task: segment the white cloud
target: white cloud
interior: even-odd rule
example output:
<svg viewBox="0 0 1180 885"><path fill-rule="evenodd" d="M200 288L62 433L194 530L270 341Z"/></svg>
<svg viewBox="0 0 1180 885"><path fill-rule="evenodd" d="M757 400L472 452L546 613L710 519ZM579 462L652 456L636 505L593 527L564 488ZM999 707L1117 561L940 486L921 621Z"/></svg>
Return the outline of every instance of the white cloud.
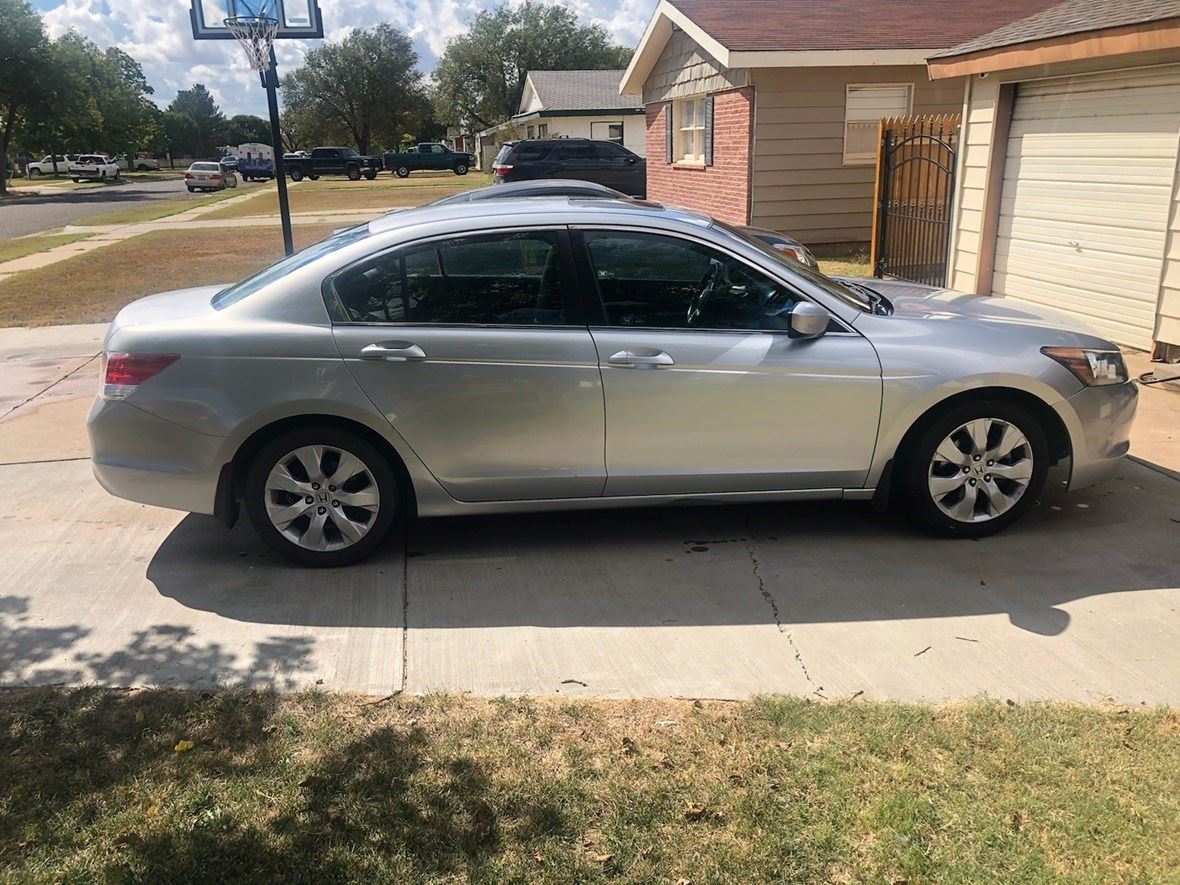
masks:
<svg viewBox="0 0 1180 885"><path fill-rule="evenodd" d="M41 0L46 28L55 37L74 27L102 46L117 45L140 62L161 106L171 101L177 91L204 82L227 114L245 113L266 114L265 94L255 73L248 68L242 50L232 41L197 41L192 38L188 0L59 0ZM355 28L367 27L385 21L405 31L415 43L424 73L432 70L447 41L465 30L468 22L479 10L495 6L494 0L320 0L327 39L339 39ZM584 21L601 24L620 43L635 45L657 0L545 0L567 6ZM280 41L275 45L280 71L297 66L313 41Z"/></svg>

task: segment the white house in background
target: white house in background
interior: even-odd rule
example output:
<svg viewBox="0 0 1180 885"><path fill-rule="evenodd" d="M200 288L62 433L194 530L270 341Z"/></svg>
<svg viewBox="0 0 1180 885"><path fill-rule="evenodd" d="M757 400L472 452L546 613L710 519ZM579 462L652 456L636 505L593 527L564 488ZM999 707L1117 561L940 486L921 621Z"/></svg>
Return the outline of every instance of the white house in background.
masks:
<svg viewBox="0 0 1180 885"><path fill-rule="evenodd" d="M238 145L229 145L222 147L226 154L241 159L260 158L274 162L274 152L272 146L261 143L246 143Z"/></svg>
<svg viewBox="0 0 1180 885"><path fill-rule="evenodd" d="M487 168L499 145L505 141L524 138L559 138L582 137L613 141L641 156L645 156L645 113L641 94L618 92L623 70L566 70L562 71L531 71L527 74L517 113L508 121L479 133L479 157L483 168Z"/></svg>

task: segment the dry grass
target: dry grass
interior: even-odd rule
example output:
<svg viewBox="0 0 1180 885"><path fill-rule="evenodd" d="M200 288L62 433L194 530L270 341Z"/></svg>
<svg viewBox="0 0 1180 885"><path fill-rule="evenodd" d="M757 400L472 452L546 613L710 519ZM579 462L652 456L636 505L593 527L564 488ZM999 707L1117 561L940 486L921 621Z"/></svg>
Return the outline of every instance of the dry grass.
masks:
<svg viewBox="0 0 1180 885"><path fill-rule="evenodd" d="M233 692L63 690L23 689L0 695L0 879L13 881L310 882L596 882L1057 882L1166 881L1180 868L1180 719L1175 712L980 703L943 707L853 702L822 704L776 698L737 704L663 701L474 700L440 696L378 700L317 694L294 696Z"/></svg>
<svg viewBox="0 0 1180 885"><path fill-rule="evenodd" d="M821 271L826 274L836 276L867 277L871 275L868 247L861 243L853 243L812 247L812 253L816 255Z"/></svg>
<svg viewBox="0 0 1180 885"><path fill-rule="evenodd" d="M204 195L172 200L158 200L141 202L133 208L113 211L80 219L73 223L80 226L108 225L140 223L170 216L208 204L220 202L243 194L242 189L236 188Z"/></svg>
<svg viewBox="0 0 1180 885"><path fill-rule="evenodd" d="M82 233L73 234L54 234L29 236L0 241L0 262L7 261L48 250L58 246L67 244L88 238L92 234Z"/></svg>
<svg viewBox="0 0 1180 885"><path fill-rule="evenodd" d="M110 321L120 308L143 295L184 287L237 281L282 257L282 239L278 227L270 228L238 228L227 230L162 231L145 234L44 268L19 273L0 282L0 326L29 326ZM295 247L301 248L326 237L336 226L295 226Z"/></svg>
<svg viewBox="0 0 1180 885"><path fill-rule="evenodd" d="M379 210L420 205L453 193L488 185L489 177L473 173L459 178L451 173L402 179L392 178L386 172L374 181L353 182L339 178L304 181L288 190L292 213L370 209ZM210 213L206 218L216 219L278 214L277 193L272 189L267 195Z"/></svg>

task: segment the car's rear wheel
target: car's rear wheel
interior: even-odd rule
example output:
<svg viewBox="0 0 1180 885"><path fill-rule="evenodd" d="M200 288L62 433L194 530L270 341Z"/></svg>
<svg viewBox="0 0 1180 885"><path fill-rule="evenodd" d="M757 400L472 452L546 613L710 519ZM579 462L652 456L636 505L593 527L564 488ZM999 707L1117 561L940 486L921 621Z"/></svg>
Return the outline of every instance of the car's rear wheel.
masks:
<svg viewBox="0 0 1180 885"><path fill-rule="evenodd" d="M350 181L358 181L361 177L361 172L359 168L351 165L346 171L346 175Z"/></svg>
<svg viewBox="0 0 1180 885"><path fill-rule="evenodd" d="M297 167L295 167L290 170L289 174L292 181L297 182L301 181L303 177L303 171Z"/></svg>
<svg viewBox="0 0 1180 885"><path fill-rule="evenodd" d="M377 175L377 170L370 169L365 172L364 176L367 180L372 181L376 179Z"/></svg>
<svg viewBox="0 0 1180 885"><path fill-rule="evenodd" d="M39 177L42 173L39 168L31 168L28 170L30 177Z"/></svg>
<svg viewBox="0 0 1180 885"><path fill-rule="evenodd" d="M1028 410L1004 401L982 401L953 408L930 423L914 446L906 466L906 484L909 497L921 519L936 533L952 537L979 537L994 534L1016 521L1034 504L1044 486L1048 470L1049 448L1044 428Z"/></svg>
<svg viewBox="0 0 1180 885"><path fill-rule="evenodd" d="M312 567L332 567L354 563L368 556L384 541L401 512L398 479L387 458L369 442L351 431L325 426L304 428L281 434L261 448L250 466L246 483L246 508L259 535L274 551L295 562Z"/></svg>
<svg viewBox="0 0 1180 885"><path fill-rule="evenodd" d="M395 171L396 176L400 178L405 178L409 176L410 172L409 168L404 166L398 166Z"/></svg>
<svg viewBox="0 0 1180 885"><path fill-rule="evenodd" d="M460 163L455 166L454 171L456 175L462 176L467 174L468 168L466 164Z"/></svg>

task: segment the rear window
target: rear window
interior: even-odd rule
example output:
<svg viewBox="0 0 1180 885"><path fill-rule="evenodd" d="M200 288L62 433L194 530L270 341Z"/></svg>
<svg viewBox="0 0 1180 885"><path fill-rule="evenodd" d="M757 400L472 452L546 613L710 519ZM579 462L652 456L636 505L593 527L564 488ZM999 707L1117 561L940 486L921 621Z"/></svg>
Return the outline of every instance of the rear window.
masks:
<svg viewBox="0 0 1180 885"><path fill-rule="evenodd" d="M220 164L208 162L204 162L202 163L194 163L191 168L196 171L218 171Z"/></svg>
<svg viewBox="0 0 1180 885"><path fill-rule="evenodd" d="M216 294L211 301L212 308L219 310L241 301L264 287L290 273L338 249L369 236L368 224L364 224L348 228L285 258L256 274Z"/></svg>
<svg viewBox="0 0 1180 885"><path fill-rule="evenodd" d="M552 145L542 144L526 144L518 146L512 157L514 162L518 162L535 161L543 159L549 154L552 149Z"/></svg>

